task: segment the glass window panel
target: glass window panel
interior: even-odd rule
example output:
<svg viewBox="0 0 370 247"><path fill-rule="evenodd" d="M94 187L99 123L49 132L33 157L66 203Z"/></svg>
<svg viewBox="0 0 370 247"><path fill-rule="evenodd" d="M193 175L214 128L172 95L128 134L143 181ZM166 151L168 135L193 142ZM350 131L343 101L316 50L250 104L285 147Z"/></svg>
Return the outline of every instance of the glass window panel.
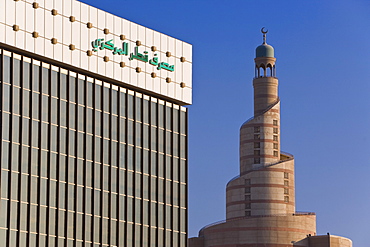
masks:
<svg viewBox="0 0 370 247"><path fill-rule="evenodd" d="M23 94L22 99L23 97L22 102L22 115L28 117L32 116L30 114L30 98L31 92L27 90L23 90L22 92Z"/></svg>
<svg viewBox="0 0 370 247"><path fill-rule="evenodd" d="M150 126L148 125L143 125L143 130L142 139L143 137L142 142L143 140L142 146L147 149L149 149L150 148L149 143L150 136L149 134L149 130Z"/></svg>
<svg viewBox="0 0 370 247"><path fill-rule="evenodd" d="M93 97L94 99L93 88L94 84L90 82L87 82L86 87L87 90L86 97L87 98L86 101L87 106L92 108L93 106Z"/></svg>
<svg viewBox="0 0 370 247"><path fill-rule="evenodd" d="M9 57L4 55L3 58L3 78L4 82L10 83L10 72L11 74L10 67L11 69L10 63L12 59Z"/></svg>
<svg viewBox="0 0 370 247"><path fill-rule="evenodd" d="M24 231L25 231L29 230L27 229L28 215L28 208L27 210L28 205L25 203L21 203L20 206L20 229Z"/></svg>
<svg viewBox="0 0 370 247"><path fill-rule="evenodd" d="M163 153L164 151L164 134L165 134L163 129L158 129L158 152L159 152Z"/></svg>
<svg viewBox="0 0 370 247"><path fill-rule="evenodd" d="M111 192L117 192L117 181L118 171L117 171L118 169L114 167L112 167L111 170Z"/></svg>
<svg viewBox="0 0 370 247"><path fill-rule="evenodd" d="M68 157L68 182L71 183L75 183L75 160L77 159L70 157Z"/></svg>
<svg viewBox="0 0 370 247"><path fill-rule="evenodd" d="M45 179L41 178L40 181L40 203L41 205L45 205L46 207L47 203L47 199L48 195L47 193L48 185L47 187L48 182L47 184L47 179Z"/></svg>
<svg viewBox="0 0 370 247"><path fill-rule="evenodd" d="M95 84L95 109L97 109L102 110L101 105L101 100L102 102L101 95L102 86L101 86L97 84Z"/></svg>
<svg viewBox="0 0 370 247"><path fill-rule="evenodd" d="M50 111L51 119L51 123L56 124L58 124L58 110L57 112L58 106L58 100L55 98L51 98L51 107L50 105L51 109Z"/></svg>
<svg viewBox="0 0 370 247"><path fill-rule="evenodd" d="M119 111L121 117L126 117L126 93L122 92L120 92L120 96Z"/></svg>
<svg viewBox="0 0 370 247"><path fill-rule="evenodd" d="M66 184L64 183L58 183L59 189L59 202L58 200L59 208L62 209L66 209L66 199L65 201L66 195Z"/></svg>
<svg viewBox="0 0 370 247"><path fill-rule="evenodd" d="M14 144L13 142L12 149L12 154L11 161L12 167L10 168L14 171L19 171L19 153L20 145Z"/></svg>
<svg viewBox="0 0 370 247"><path fill-rule="evenodd" d="M20 86L20 67L21 61L17 59L13 59L13 75L12 82L13 80L13 85Z"/></svg>
<svg viewBox="0 0 370 247"><path fill-rule="evenodd" d="M77 172L76 170L77 184L80 185L84 185L84 161L79 159L77 159Z"/></svg>
<svg viewBox="0 0 370 247"><path fill-rule="evenodd" d="M20 102L21 96L20 98L21 90L21 89L17 87L14 87L12 88L13 90L12 100L13 102L12 107L13 105L12 112L15 114L20 115L20 106L21 100Z"/></svg>
<svg viewBox="0 0 370 247"><path fill-rule="evenodd" d="M180 133L183 134L187 134L187 113L183 111L180 111Z"/></svg>
<svg viewBox="0 0 370 247"><path fill-rule="evenodd" d="M74 156L75 156L75 144L76 136L76 132L72 130L69 130L68 133L69 133L68 140L68 144L69 148L68 151L69 155Z"/></svg>
<svg viewBox="0 0 370 247"><path fill-rule="evenodd" d="M110 148L109 141L105 139L103 139L103 153L102 151L103 157L103 163L106 164L110 164Z"/></svg>
<svg viewBox="0 0 370 247"><path fill-rule="evenodd" d="M180 135L180 157L183 158L187 158L186 156L187 148L186 137L182 135Z"/></svg>
<svg viewBox="0 0 370 247"><path fill-rule="evenodd" d="M101 189L101 165L97 163L95 163L94 178L95 176L94 183L94 187L98 189Z"/></svg>
<svg viewBox="0 0 370 247"><path fill-rule="evenodd" d="M85 210L86 214L92 214L92 196L93 190L90 188L86 188L85 193L86 193L84 201L85 201Z"/></svg>
<svg viewBox="0 0 370 247"><path fill-rule="evenodd" d="M6 84L3 84L3 97L1 97L5 100L3 100L3 104L2 109L5 111L10 112L10 100L7 100L9 95L11 95L10 92L10 86Z"/></svg>
<svg viewBox="0 0 370 247"><path fill-rule="evenodd" d="M105 113L103 113L103 137L110 138L110 132L109 134L110 128L110 115Z"/></svg>
<svg viewBox="0 0 370 247"><path fill-rule="evenodd" d="M130 120L127 123L127 143L130 144L134 144L134 122Z"/></svg>
<svg viewBox="0 0 370 247"><path fill-rule="evenodd" d="M113 114L118 115L118 91L112 89L111 92L112 93L111 97L112 113Z"/></svg>
<svg viewBox="0 0 370 247"><path fill-rule="evenodd" d="M113 115L111 117L111 139L114 140L118 140L118 117Z"/></svg>
<svg viewBox="0 0 370 247"><path fill-rule="evenodd" d="M53 125L50 125L50 150L55 152L59 151L57 150L58 144L58 135L57 137L58 131L58 127Z"/></svg>
<svg viewBox="0 0 370 247"><path fill-rule="evenodd" d="M85 112L85 108L81 106L77 106L77 118L78 130L84 132L85 130L85 118L84 120L85 114L84 114Z"/></svg>
<svg viewBox="0 0 370 247"><path fill-rule="evenodd" d="M0 227L7 228L7 217L9 213L8 212L8 200L1 200L0 203L0 205L2 213L0 215ZM5 235L4 238L1 239L3 240L5 239Z"/></svg>
<svg viewBox="0 0 370 247"><path fill-rule="evenodd" d="M53 180L50 180L49 197L49 206L52 207L57 207L56 200L57 202L56 194L57 196L57 182Z"/></svg>
<svg viewBox="0 0 370 247"><path fill-rule="evenodd" d="M1 168L8 169L9 169L9 156L10 158L9 151L9 143L7 142L2 142L1 155Z"/></svg>
<svg viewBox="0 0 370 247"><path fill-rule="evenodd" d="M94 214L97 215L101 215L100 209L101 201L101 191L97 190L94 190Z"/></svg>
<svg viewBox="0 0 370 247"><path fill-rule="evenodd" d="M150 102L151 107L150 111L151 117L151 124L155 126L157 125L157 104L153 102Z"/></svg>
<svg viewBox="0 0 370 247"><path fill-rule="evenodd" d="M134 187L133 180L133 174L134 176L133 172L127 172L127 195L133 196L134 194L134 190L133 192Z"/></svg>
<svg viewBox="0 0 370 247"><path fill-rule="evenodd" d="M78 132L77 133L77 157L83 158L85 157L84 155L85 141L85 137L84 133Z"/></svg>
<svg viewBox="0 0 370 247"><path fill-rule="evenodd" d="M59 155L59 180L64 181L66 181L66 176L67 160L67 156L61 155Z"/></svg>
<svg viewBox="0 0 370 247"><path fill-rule="evenodd" d="M103 88L103 110L106 112L110 112L110 88L104 87Z"/></svg>
<svg viewBox="0 0 370 247"><path fill-rule="evenodd" d="M61 126L65 126L66 128L67 124L67 114L68 116L67 107L67 102L62 100L58 102L60 102L60 111L58 112L60 116L60 124Z"/></svg>
<svg viewBox="0 0 370 247"><path fill-rule="evenodd" d="M69 76L69 82L68 84L69 88L68 92L69 90L69 101L72 102L76 102L76 79L75 77Z"/></svg>
<svg viewBox="0 0 370 247"><path fill-rule="evenodd" d="M158 154L158 176L163 178L164 176L164 155L162 154Z"/></svg>
<svg viewBox="0 0 370 247"><path fill-rule="evenodd" d="M58 97L58 72L57 72L53 70L51 70L51 81L50 85L51 89L51 96Z"/></svg>
<svg viewBox="0 0 370 247"><path fill-rule="evenodd" d="M136 121L135 128L135 134L136 138L135 142L136 146L140 146L141 148L142 144L142 124L137 122Z"/></svg>
<svg viewBox="0 0 370 247"><path fill-rule="evenodd" d="M93 112L95 113L95 122L94 120L95 128L95 134L98 136L102 136L101 132L102 122L102 118L101 120L102 116L101 117L102 113L98 111Z"/></svg>
<svg viewBox="0 0 370 247"><path fill-rule="evenodd" d="M173 135L173 142L172 146L173 152L173 156L179 157L179 135L175 133Z"/></svg>
<svg viewBox="0 0 370 247"><path fill-rule="evenodd" d="M142 153L141 155L142 151L142 149L138 148L135 148L135 167L136 171L137 171L141 172L142 170L142 155L141 157Z"/></svg>
<svg viewBox="0 0 370 247"><path fill-rule="evenodd" d="M94 157L96 162L101 162L101 143L102 139L98 137L95 137L95 148Z"/></svg>
<svg viewBox="0 0 370 247"><path fill-rule="evenodd" d="M29 147L23 146L22 146L21 163L21 169L22 173L29 173L29 159L30 161L29 154Z"/></svg>
<svg viewBox="0 0 370 247"><path fill-rule="evenodd" d="M22 143L26 145L30 145L29 138L30 133L29 130L30 120L26 118L22 118Z"/></svg>
<svg viewBox="0 0 370 247"><path fill-rule="evenodd" d="M142 174L136 173L135 174L135 197L142 198Z"/></svg>
<svg viewBox="0 0 370 247"><path fill-rule="evenodd" d="M158 104L158 126L162 128L164 128L164 105L160 104Z"/></svg>
<svg viewBox="0 0 370 247"><path fill-rule="evenodd" d="M119 193L122 194L126 194L126 171L122 169L119 169L119 181L118 179L119 187Z"/></svg>
<svg viewBox="0 0 370 247"><path fill-rule="evenodd" d="M134 118L133 114L134 116L134 96L130 95L127 95L127 102L128 100L127 104L128 114L128 118L132 119Z"/></svg>
<svg viewBox="0 0 370 247"><path fill-rule="evenodd" d="M93 160L93 143L94 137L91 135L87 135L85 136L86 138L86 159L89 160Z"/></svg>
<svg viewBox="0 0 370 247"><path fill-rule="evenodd" d="M41 107L42 113L42 119L43 121L48 122L49 120L49 97L44 95L43 94L41 99L42 101L42 109Z"/></svg>
<svg viewBox="0 0 370 247"><path fill-rule="evenodd" d="M156 176L157 174L157 153L151 152L150 154L151 158L150 156L150 162L151 162L150 164L151 174Z"/></svg>
<svg viewBox="0 0 370 247"><path fill-rule="evenodd" d="M35 119L40 119L39 110L40 104L39 106L39 101L40 95L37 93L32 93L32 118Z"/></svg>
<svg viewBox="0 0 370 247"><path fill-rule="evenodd" d="M166 138L166 144L165 142L166 148L166 152L167 154L171 154L172 156L172 132L167 131L165 132Z"/></svg>
<svg viewBox="0 0 370 247"><path fill-rule="evenodd" d="M23 60L23 73L22 77L23 83L23 88L30 89L31 89L30 86L30 76L31 64L27 62L24 62Z"/></svg>
<svg viewBox="0 0 370 247"><path fill-rule="evenodd" d="M78 79L78 104L85 105L85 80Z"/></svg>
<svg viewBox="0 0 370 247"><path fill-rule="evenodd" d="M60 98L66 100L67 100L67 75L62 73L60 73Z"/></svg>
<svg viewBox="0 0 370 247"><path fill-rule="evenodd" d="M59 143L59 147L60 153L66 154L67 152L66 148L67 142L67 129L63 128L59 128L59 135L60 133L59 140L60 140Z"/></svg>
<svg viewBox="0 0 370 247"><path fill-rule="evenodd" d="M86 131L87 133L91 133L92 135L93 131L93 121L94 123L93 116L93 110L89 108L86 108Z"/></svg>
<svg viewBox="0 0 370 247"><path fill-rule="evenodd" d="M12 141L18 143L20 143L20 138L19 134L20 126L20 117L15 115L13 115L12 122Z"/></svg>
<svg viewBox="0 0 370 247"><path fill-rule="evenodd" d="M165 115L166 123L166 129L168 129L172 130L172 108L168 107L165 107L166 111L165 109L166 113L165 111L166 117Z"/></svg>
<svg viewBox="0 0 370 247"><path fill-rule="evenodd" d="M8 190L9 186L8 188L9 180L9 172L7 171L2 170L1 173L1 198L5 198L9 199Z"/></svg>
<svg viewBox="0 0 370 247"><path fill-rule="evenodd" d="M117 219L117 194L110 193L111 197L110 208L110 214L112 215L110 215L112 219Z"/></svg>
<svg viewBox="0 0 370 247"><path fill-rule="evenodd" d="M83 187L79 186L77 186L77 192L75 200L77 201L77 212L83 212L83 202L84 200ZM82 227L77 227L80 228ZM77 215L79 215L78 213Z"/></svg>
<svg viewBox="0 0 370 247"><path fill-rule="evenodd" d="M39 172L39 166L38 168L39 160L39 150L37 149L32 148L31 151L31 174L36 175L40 175L38 174Z"/></svg>
<svg viewBox="0 0 370 247"><path fill-rule="evenodd" d="M45 94L50 95L49 90L49 69L42 67L42 93Z"/></svg>
<svg viewBox="0 0 370 247"><path fill-rule="evenodd" d="M69 110L68 108L69 112L68 111L69 119L69 128L74 129L76 129L76 119L78 119L74 116L76 116L76 105L71 103L69 105Z"/></svg>
<svg viewBox="0 0 370 247"><path fill-rule="evenodd" d="M40 92L40 66L38 66L34 64L33 63L32 73L33 77L32 84L32 90L36 92Z"/></svg>
<svg viewBox="0 0 370 247"><path fill-rule="evenodd" d="M179 159L177 158L173 158L172 161L173 162L172 167L173 171L172 178L174 181L179 181Z"/></svg>
<svg viewBox="0 0 370 247"><path fill-rule="evenodd" d="M122 144L119 144L119 167L124 168L128 167L126 165L126 145Z"/></svg>

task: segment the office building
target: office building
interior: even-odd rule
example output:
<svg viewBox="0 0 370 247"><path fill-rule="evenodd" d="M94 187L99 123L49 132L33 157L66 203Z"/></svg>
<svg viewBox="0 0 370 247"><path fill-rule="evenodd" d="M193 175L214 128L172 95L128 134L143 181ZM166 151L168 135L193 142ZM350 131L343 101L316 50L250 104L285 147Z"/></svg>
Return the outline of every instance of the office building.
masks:
<svg viewBox="0 0 370 247"><path fill-rule="evenodd" d="M352 247L352 242L347 238L332 235L316 236L316 214L309 212L297 212L295 208L294 159L292 154L281 152L280 142L281 138L280 131L280 100L278 96L278 81L276 74L274 48L266 43L266 33L263 28L263 44L256 48L255 69L255 76L253 80L254 92L254 116L245 122L240 129L240 174L228 182L226 189L226 220L206 226L199 231L199 237L189 238L189 247L286 247L290 246L313 247Z"/></svg>
<svg viewBox="0 0 370 247"><path fill-rule="evenodd" d="M186 247L187 235L187 109L183 106L191 104L192 78L192 49L190 44L131 22L75 0L0 0L0 140L1 167L0 174L0 242L3 247L80 247L115 246L122 247L167 246Z"/></svg>

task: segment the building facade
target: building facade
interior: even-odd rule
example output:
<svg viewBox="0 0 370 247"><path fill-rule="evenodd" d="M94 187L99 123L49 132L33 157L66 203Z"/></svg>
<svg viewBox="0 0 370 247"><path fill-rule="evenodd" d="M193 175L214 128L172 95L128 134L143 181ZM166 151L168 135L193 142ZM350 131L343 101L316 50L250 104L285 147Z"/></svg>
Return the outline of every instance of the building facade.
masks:
<svg viewBox="0 0 370 247"><path fill-rule="evenodd" d="M295 212L294 159L293 155L280 151L280 100L278 96L278 81L276 74L274 48L266 43L266 33L262 28L263 36L263 44L257 47L255 62L255 76L253 80L254 94L254 116L245 122L240 129L240 174L228 182L226 189L226 220L206 226L199 231L199 237L189 238L189 247L286 247L290 246L319 247L352 247L352 242L347 238L329 235L321 236L316 236L316 213L304 212Z"/></svg>
<svg viewBox="0 0 370 247"><path fill-rule="evenodd" d="M0 174L0 241L4 247L39 247L156 246L187 246L187 109L185 105L191 104L191 45L74 0L0 0L0 140L1 167Z"/></svg>

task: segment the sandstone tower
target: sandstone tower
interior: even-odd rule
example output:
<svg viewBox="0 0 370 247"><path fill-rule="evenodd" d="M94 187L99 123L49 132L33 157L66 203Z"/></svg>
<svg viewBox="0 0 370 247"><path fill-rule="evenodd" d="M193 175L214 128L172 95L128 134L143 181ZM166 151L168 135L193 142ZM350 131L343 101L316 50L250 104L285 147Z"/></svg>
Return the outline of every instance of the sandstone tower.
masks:
<svg viewBox="0 0 370 247"><path fill-rule="evenodd" d="M254 94L254 116L245 122L240 128L240 174L228 182L226 189L226 220L209 225L200 230L198 237L189 239L189 247L283 247L294 246L317 247L351 247L353 243L349 239L332 235L316 236L316 213L299 213L295 211L294 169L294 156L280 151L280 100L278 96L278 80L276 76L276 70L274 52L274 48L266 43L266 31L262 30L264 43L256 48L255 69L255 76L253 80Z"/></svg>

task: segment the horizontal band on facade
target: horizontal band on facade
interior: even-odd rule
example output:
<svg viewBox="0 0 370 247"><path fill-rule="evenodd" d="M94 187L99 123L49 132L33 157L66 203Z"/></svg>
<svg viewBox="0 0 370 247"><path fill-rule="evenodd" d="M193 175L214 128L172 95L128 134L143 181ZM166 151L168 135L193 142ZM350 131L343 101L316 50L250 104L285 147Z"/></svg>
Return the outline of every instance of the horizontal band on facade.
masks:
<svg viewBox="0 0 370 247"><path fill-rule="evenodd" d="M273 94L255 94L254 97L254 99L263 98L267 98L265 97L272 98L273 98L277 99L278 97L277 95Z"/></svg>
<svg viewBox="0 0 370 247"><path fill-rule="evenodd" d="M264 123L257 123L252 122L245 124L245 126L252 127L271 127L278 128L278 126L272 124Z"/></svg>
<svg viewBox="0 0 370 247"><path fill-rule="evenodd" d="M285 204L294 206L296 204L293 202L286 202L282 200L265 200L262 199L258 200L246 200L240 201L228 202L226 205L227 207L230 206L243 204L248 203L258 203L263 204L261 203L269 204L273 203L278 204Z"/></svg>
<svg viewBox="0 0 370 247"><path fill-rule="evenodd" d="M278 141L274 141L273 139L247 139L249 140L244 140L240 142L240 144L244 144L258 142L263 142L274 143L278 143Z"/></svg>
<svg viewBox="0 0 370 247"><path fill-rule="evenodd" d="M279 159L278 157L271 155L263 154L259 154L261 155L249 155L241 156L240 158L241 160L249 158L272 158Z"/></svg>
<svg viewBox="0 0 370 247"><path fill-rule="evenodd" d="M252 172L268 171L283 172L288 172L292 174L294 174L294 171L292 170L281 168L265 167L266 168L262 168L258 170L249 170L241 173L240 176L242 176ZM280 164L282 163L277 163Z"/></svg>
<svg viewBox="0 0 370 247"><path fill-rule="evenodd" d="M282 184L252 184L250 185L242 185L230 186L226 188L226 191L237 189L248 188L265 187L270 187L281 188L285 188L294 189L294 186L285 186Z"/></svg>

